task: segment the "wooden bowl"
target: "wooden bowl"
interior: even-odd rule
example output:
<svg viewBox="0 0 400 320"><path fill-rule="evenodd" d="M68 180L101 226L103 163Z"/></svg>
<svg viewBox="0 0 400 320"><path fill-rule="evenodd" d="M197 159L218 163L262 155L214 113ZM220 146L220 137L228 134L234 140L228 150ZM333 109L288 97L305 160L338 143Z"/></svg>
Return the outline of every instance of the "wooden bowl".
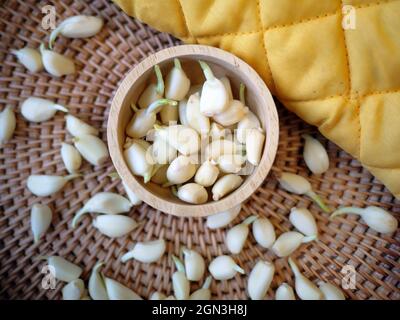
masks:
<svg viewBox="0 0 400 320"><path fill-rule="evenodd" d="M246 200L263 182L270 170L276 154L279 134L279 125L276 107L270 92L261 78L250 66L236 56L217 48L199 45L182 45L162 50L150 56L137 65L134 69L130 71L120 85L113 99L109 116L107 133L109 149L113 163L119 175L124 181L144 202L157 209L174 215L187 217L192 216L197 217L210 215L227 210ZM144 184L142 178L134 176L129 169L123 157L123 146L125 139L125 129L133 114L130 104L136 101L145 87L154 77L153 67L157 64L161 67L164 76L172 66L174 58L179 58L186 73L191 80L192 85L201 83L205 80L197 60L203 60L208 63L217 77L226 76L230 79L234 96L238 93L240 83L244 83L246 87L246 104L258 117L266 134L265 145L262 159L251 175L243 176L244 181L238 189L218 201L212 201L199 205L185 203L172 195L169 188L163 188L153 183Z"/></svg>

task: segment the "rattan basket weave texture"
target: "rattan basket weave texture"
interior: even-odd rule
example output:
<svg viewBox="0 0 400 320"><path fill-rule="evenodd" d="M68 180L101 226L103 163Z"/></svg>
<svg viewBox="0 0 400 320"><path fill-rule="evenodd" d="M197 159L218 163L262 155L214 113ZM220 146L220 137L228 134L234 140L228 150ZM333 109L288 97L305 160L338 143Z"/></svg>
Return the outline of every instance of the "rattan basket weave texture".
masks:
<svg viewBox="0 0 400 320"><path fill-rule="evenodd" d="M204 219L174 217L155 210L145 204L133 209L129 215L145 223L130 235L114 240L104 237L92 227L90 217L86 217L76 230L71 229L69 224L73 215L89 197L100 191L124 192L120 182L109 178L108 174L114 171L111 161L100 167L93 167L86 162L83 167L84 176L69 183L65 189L52 197L40 199L32 195L25 187L27 177L31 174L66 174L60 155L60 145L65 140L70 142L72 137L66 133L63 115L58 113L52 120L39 124L27 123L18 112L20 103L29 96L44 97L68 106L71 113L101 129L101 137L106 141L106 125L110 104L119 82L134 65L147 56L163 48L178 44L177 40L166 34L159 33L129 17L109 1L58 1L54 3L59 21L66 17L78 14L101 15L105 21L105 26L99 34L87 40L58 38L54 50L74 59L79 68L77 74L57 79L44 72L29 74L9 51L27 46L36 47L48 38L48 32L40 27L42 16L41 8L49 1L8 0L0 7L0 99L1 109L7 105L13 106L17 112L17 126L13 139L0 148L0 299L60 299L63 283L57 283L56 290L45 290L41 287L43 262L34 258L41 255L60 255L84 268L83 279L87 281L92 267L99 260L105 261L105 274L129 286L146 299L155 290L171 294L171 275L175 270L170 256L178 253L182 245L196 249L210 262L212 258L227 251L224 242L225 230L212 231L205 227ZM400 299L399 230L392 236L380 235L367 227L355 216L344 216L332 221L306 198L288 193L278 187L274 173L283 170L298 173L308 178L317 192L328 200L329 206L350 205L361 206L378 205L392 212L399 218L400 205L384 186L347 154L325 139L321 139L328 149L330 157L330 170L320 177L310 175L301 156L302 148L301 133L316 131L280 106L280 143L273 171L261 186L244 205L241 215L235 220L234 225L250 214L269 217L279 234L293 228L287 219L291 206L308 207L316 216L320 233L319 241L304 245L293 254L306 276L315 281L321 279L340 285L343 275L340 271L346 265L353 265L357 273L355 290L344 290L348 299ZM259 257L275 262L276 273L266 298L273 298L275 290L283 281L293 285L292 275L286 259L279 259L269 251L256 245L251 235L244 250L234 258L248 273ZM158 237L166 238L168 252L159 262L147 265L132 261L122 265L119 259L136 241L153 239ZM30 207L37 202L49 204L55 213L50 230L38 245L34 246L30 228ZM246 276L236 276L233 280L211 283L213 298L228 299L246 299ZM192 284L193 291L199 284Z"/></svg>

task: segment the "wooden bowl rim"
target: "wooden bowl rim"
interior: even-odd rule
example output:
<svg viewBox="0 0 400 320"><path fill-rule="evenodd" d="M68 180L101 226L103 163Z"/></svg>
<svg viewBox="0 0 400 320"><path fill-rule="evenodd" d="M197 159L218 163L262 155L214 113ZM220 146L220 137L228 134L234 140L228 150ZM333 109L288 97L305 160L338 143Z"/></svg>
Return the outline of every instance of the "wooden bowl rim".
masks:
<svg viewBox="0 0 400 320"><path fill-rule="evenodd" d="M176 216L187 217L202 217L225 211L247 200L265 180L271 168L276 155L279 136L279 121L275 103L267 86L254 69L241 59L230 53L218 48L202 45L179 45L161 50L147 57L133 68L121 82L112 100L107 127L107 139L112 161L117 172L127 185L146 203L156 209ZM266 138L263 155L260 163L253 172L238 189L218 201L213 201L203 204L197 205L171 202L149 191L138 182L127 166L123 157L122 148L118 143L118 132L117 128L122 106L131 86L147 71L155 65L177 57L189 57L193 55L210 57L230 64L236 71L246 75L245 77L255 84L262 99L266 100L267 118Z"/></svg>

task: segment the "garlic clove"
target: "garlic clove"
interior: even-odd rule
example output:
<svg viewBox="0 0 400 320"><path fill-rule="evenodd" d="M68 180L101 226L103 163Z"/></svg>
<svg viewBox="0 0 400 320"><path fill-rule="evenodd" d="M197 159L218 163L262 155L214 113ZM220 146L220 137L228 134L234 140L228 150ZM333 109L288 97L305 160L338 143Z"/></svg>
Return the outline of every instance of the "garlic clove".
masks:
<svg viewBox="0 0 400 320"><path fill-rule="evenodd" d="M227 135L227 131L229 131L219 124L214 122L211 125L209 134L211 138L211 141L218 140L223 138Z"/></svg>
<svg viewBox="0 0 400 320"><path fill-rule="evenodd" d="M191 300L210 300L211 298L211 292L209 288L211 284L212 278L211 276L208 276L205 281L202 287L191 294L189 298Z"/></svg>
<svg viewBox="0 0 400 320"><path fill-rule="evenodd" d="M85 289L84 284L84 283L81 279L77 279L70 282L66 285L64 286L62 290L62 294L63 300L80 300L83 295Z"/></svg>
<svg viewBox="0 0 400 320"><path fill-rule="evenodd" d="M43 65L41 55L39 51L35 49L27 47L26 47L19 50L13 50L11 51L17 58L20 63L31 72L33 73L41 71L43 69Z"/></svg>
<svg viewBox="0 0 400 320"><path fill-rule="evenodd" d="M133 204L129 200L122 196L114 193L108 192L99 192L90 198L80 210L76 214L72 221L72 227L75 228L78 222L84 214L91 212L106 214L118 214L128 212Z"/></svg>
<svg viewBox="0 0 400 320"><path fill-rule="evenodd" d="M253 235L257 243L261 246L265 248L271 248L276 239L276 237L274 227L268 218L258 218L258 219L254 221L252 225L252 229Z"/></svg>
<svg viewBox="0 0 400 320"><path fill-rule="evenodd" d="M35 204L32 206L31 213L31 227L33 235L34 241L36 243L38 242L41 237L45 234L51 223L52 217L52 212L50 208L46 205L40 204Z"/></svg>
<svg viewBox="0 0 400 320"><path fill-rule="evenodd" d="M145 89L139 98L137 103L141 109L146 109L149 105L157 100L162 98L162 94L161 96L157 91L157 85L153 83L150 83Z"/></svg>
<svg viewBox="0 0 400 320"><path fill-rule="evenodd" d="M398 222L396 218L384 209L374 206L370 206L365 208L349 207L343 207L334 211L330 217L330 219L342 214L353 214L360 215L363 221L372 229L378 232L383 233L392 233L396 231L398 227Z"/></svg>
<svg viewBox="0 0 400 320"><path fill-rule="evenodd" d="M173 256L172 257L174 262L177 270L173 275L172 278L172 283L173 287L174 295L177 300L186 300L189 298L190 292L190 284L185 274L185 269L182 263L177 257Z"/></svg>
<svg viewBox="0 0 400 320"><path fill-rule="evenodd" d="M121 257L121 261L124 262L128 261L130 259L134 259L144 263L150 263L158 261L165 252L166 248L165 240L161 239L150 241L144 242L140 242L136 243L132 250L128 252Z"/></svg>
<svg viewBox="0 0 400 320"><path fill-rule="evenodd" d="M240 176L233 174L227 174L219 179L214 185L212 188L213 200L216 201L220 200L221 198L230 193L236 189L242 184L243 180Z"/></svg>
<svg viewBox="0 0 400 320"><path fill-rule="evenodd" d="M137 206L141 204L142 204L142 200L132 191L126 183L122 180L122 184L125 190L126 194L127 195L129 200L133 206Z"/></svg>
<svg viewBox="0 0 400 320"><path fill-rule="evenodd" d="M302 137L305 141L303 156L305 163L312 173L317 174L321 174L327 171L329 167L329 158L326 150L322 144L318 140L307 134L303 134Z"/></svg>
<svg viewBox="0 0 400 320"><path fill-rule="evenodd" d="M184 250L183 248L184 259L184 263L186 276L189 281L200 281L204 274L205 270L205 263L204 259L199 253L194 250L190 250L185 248Z"/></svg>
<svg viewBox="0 0 400 320"><path fill-rule="evenodd" d="M221 255L212 260L208 267L209 271L214 279L219 280L228 280L233 278L236 274L238 272L245 275L245 271L237 265L233 259L229 256L225 255Z"/></svg>
<svg viewBox="0 0 400 320"><path fill-rule="evenodd" d="M288 256L296 250L302 243L306 243L312 241L316 239L316 235L306 237L302 234L298 232L292 231L282 233L274 243L272 247L272 251L279 257L284 257Z"/></svg>
<svg viewBox="0 0 400 320"><path fill-rule="evenodd" d="M78 174L72 174L67 176L61 176L39 175L32 175L28 177L27 182L27 187L31 192L37 196L46 197L44 196L49 196L61 190L69 180L82 176Z"/></svg>
<svg viewBox="0 0 400 320"><path fill-rule="evenodd" d="M178 189L177 195L180 200L190 203L195 204L201 204L207 202L208 198L208 194L206 189L202 186L198 184L194 183L189 183L182 186Z"/></svg>
<svg viewBox="0 0 400 320"><path fill-rule="evenodd" d="M213 229L221 228L227 225L236 218L239 214L241 210L241 204L238 205L226 211L220 212L213 215L208 216L207 219L206 224L208 228ZM254 224L253 227L254 229Z"/></svg>
<svg viewBox="0 0 400 320"><path fill-rule="evenodd" d="M244 163L245 163L246 159L244 156L237 154L224 154L219 157L217 161L219 169L224 173L237 173L241 170Z"/></svg>
<svg viewBox="0 0 400 320"><path fill-rule="evenodd" d="M153 170L153 165L154 161L151 157L150 153L146 151L143 147L136 143L132 143L130 147L124 151L124 156L128 166L131 171L134 175L142 176L144 179L145 184L150 181Z"/></svg>
<svg viewBox="0 0 400 320"><path fill-rule="evenodd" d="M269 288L273 278L275 272L275 268L273 264L269 262L265 261L258 261L250 273L248 280L247 290L250 298L253 300L262 300L265 296Z"/></svg>
<svg viewBox="0 0 400 320"><path fill-rule="evenodd" d="M190 88L190 79L188 78L183 70L179 59L175 58L174 61L174 66L169 73L166 78L165 87L165 94L166 98L176 100L181 100L185 97L188 92Z"/></svg>
<svg viewBox="0 0 400 320"><path fill-rule="evenodd" d="M182 154L188 156L194 154L198 152L200 148L200 139L198 133L192 128L181 125L174 125L166 127L160 127L156 125L155 128L159 137L168 143Z"/></svg>
<svg viewBox="0 0 400 320"><path fill-rule="evenodd" d="M233 141L224 139L219 139L213 141L206 146L205 151L205 158L209 160L213 160L217 162L219 157L226 154L230 155L233 154L240 154L242 151L242 146L237 144Z"/></svg>
<svg viewBox="0 0 400 320"><path fill-rule="evenodd" d="M294 227L302 233L307 236L318 236L318 232L317 225L315 219L309 210L305 208L298 208L294 207L293 209L292 207L289 217L290 222L292 223Z"/></svg>
<svg viewBox="0 0 400 320"><path fill-rule="evenodd" d="M155 293L151 293L153 294L151 295L149 300L165 300L166 298L165 294L164 294L160 292L153 292Z"/></svg>
<svg viewBox="0 0 400 320"><path fill-rule="evenodd" d="M189 180L195 175L196 171L196 166L188 156L181 155L172 161L167 170L167 178L170 184L180 184L184 183Z"/></svg>
<svg viewBox="0 0 400 320"><path fill-rule="evenodd" d="M82 159L81 155L75 147L71 145L66 143L62 143L61 150L61 156L64 164L67 170L70 174L77 173L81 167Z"/></svg>
<svg viewBox="0 0 400 320"><path fill-rule="evenodd" d="M243 105L239 100L231 100L226 110L217 114L213 115L213 120L220 124L224 126L230 126L235 124L242 120L245 116L248 111L248 108Z"/></svg>
<svg viewBox="0 0 400 320"><path fill-rule="evenodd" d="M109 300L143 300L141 297L132 290L116 281L110 278L105 277L104 280L108 296L109 296Z"/></svg>
<svg viewBox="0 0 400 320"><path fill-rule="evenodd" d="M74 264L59 256L49 256L51 257L47 257L47 261L48 265L54 272L54 277L59 280L62 281L66 282L70 282L79 278L82 272L82 269L78 266Z"/></svg>
<svg viewBox="0 0 400 320"><path fill-rule="evenodd" d="M12 107L8 106L1 112L0 113L0 145L1 145L11 139L14 133L16 125L16 118L13 110Z"/></svg>
<svg viewBox="0 0 400 320"><path fill-rule="evenodd" d="M277 300L296 300L295 297L294 293L293 288L286 283L282 283L278 288L276 291L275 298Z"/></svg>
<svg viewBox="0 0 400 320"><path fill-rule="evenodd" d="M41 51L43 65L46 71L52 75L58 77L75 73L75 67L74 62L70 59L58 53L52 51L45 48L44 44L41 44L40 49L40 53Z"/></svg>
<svg viewBox="0 0 400 320"><path fill-rule="evenodd" d="M252 164L256 166L259 164L262 156L263 147L264 147L265 136L261 128L256 128L258 129L249 129L247 134L246 137L246 152L247 160Z"/></svg>
<svg viewBox="0 0 400 320"><path fill-rule="evenodd" d="M186 99L184 99L179 102L178 110L179 118L180 125L181 124L185 126L189 126L189 123L186 116L187 104L188 100Z"/></svg>
<svg viewBox="0 0 400 320"><path fill-rule="evenodd" d="M226 77L221 77L219 80L222 82L228 95L229 100L233 100L232 88L231 87L230 80Z"/></svg>
<svg viewBox="0 0 400 320"><path fill-rule="evenodd" d="M203 70L206 80L203 85L202 90L200 101L200 110L203 115L210 117L222 112L228 108L229 102L229 96L227 91L224 85L220 80L216 78L208 65L204 61L199 61L200 65Z"/></svg>
<svg viewBox="0 0 400 320"><path fill-rule="evenodd" d="M194 179L196 183L201 185L205 187L209 187L213 185L217 179L219 174L219 171L217 166L211 161L206 160L208 161L203 162L196 172L195 177Z"/></svg>
<svg viewBox="0 0 400 320"><path fill-rule="evenodd" d="M109 157L109 153L106 144L99 138L95 136L91 135L82 135L73 139L75 146L84 159L90 163L95 166L103 164Z"/></svg>
<svg viewBox="0 0 400 320"><path fill-rule="evenodd" d="M323 282L322 281L318 283L319 289L322 291L324 300L346 300L344 295L342 291L337 287L329 283Z"/></svg>
<svg viewBox="0 0 400 320"><path fill-rule="evenodd" d="M97 129L81 120L78 118L72 115L67 115L65 116L66 124L66 128L67 130L72 136L77 137L84 135L93 135L97 136L99 132L98 129Z"/></svg>
<svg viewBox="0 0 400 320"><path fill-rule="evenodd" d="M129 233L138 226L137 222L131 218L126 216L120 215L100 215L95 218L93 222L93 226L99 230L103 234L111 238L121 237Z"/></svg>
<svg viewBox="0 0 400 320"><path fill-rule="evenodd" d="M107 300L109 299L106 288L103 275L100 271L100 268L105 264L101 262L100 262L96 264L92 270L91 276L90 276L88 285L88 289L90 296L93 300Z"/></svg>
<svg viewBox="0 0 400 320"><path fill-rule="evenodd" d="M249 231L249 225L258 217L254 216L250 216L241 223L233 227L226 233L225 242L226 245L229 251L233 254L239 254L242 250L247 239Z"/></svg>
<svg viewBox="0 0 400 320"><path fill-rule="evenodd" d="M171 146L165 141L163 139L157 138L156 138L153 144L149 147L149 151L152 159L153 159L155 163L160 164L168 164L174 160L178 155L177 150Z"/></svg>
<svg viewBox="0 0 400 320"><path fill-rule="evenodd" d="M35 122L39 122L46 121L52 118L57 111L58 110L64 112L68 112L68 109L61 105L55 103L49 100L40 98L33 97L29 97L22 103L21 108L21 113L27 121Z"/></svg>
<svg viewBox="0 0 400 320"><path fill-rule="evenodd" d="M186 118L190 126L194 129L201 135L207 135L210 130L210 122L209 118L203 115L200 111L200 97L199 93L195 93L189 97L186 107Z"/></svg>
<svg viewBox="0 0 400 320"><path fill-rule="evenodd" d="M323 294L321 290L319 288L303 275L301 274L299 269L295 262L290 257L288 260L293 273L294 273L295 277L295 289L298 296L303 300L322 300L323 298Z"/></svg>
<svg viewBox="0 0 400 320"><path fill-rule="evenodd" d="M155 183L160 185L167 184L168 182L167 176L166 173L168 169L169 165L162 165L161 167L157 168L157 169L152 175L151 181Z"/></svg>

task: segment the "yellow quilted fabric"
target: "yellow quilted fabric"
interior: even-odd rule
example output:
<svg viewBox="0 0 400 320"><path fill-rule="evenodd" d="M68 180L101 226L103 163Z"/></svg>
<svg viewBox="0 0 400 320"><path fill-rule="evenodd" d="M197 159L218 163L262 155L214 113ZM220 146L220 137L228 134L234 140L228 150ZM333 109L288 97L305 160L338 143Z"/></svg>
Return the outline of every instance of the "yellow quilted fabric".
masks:
<svg viewBox="0 0 400 320"><path fill-rule="evenodd" d="M318 127L321 133L355 157L388 187L396 197L400 196L400 1L351 0L150 0L114 0L125 12L159 30L171 33L185 42L216 46L233 53L253 66L263 78L274 95L289 109L306 121ZM355 29L342 29L342 22L348 15L342 11L344 5L352 5L355 15Z"/></svg>

